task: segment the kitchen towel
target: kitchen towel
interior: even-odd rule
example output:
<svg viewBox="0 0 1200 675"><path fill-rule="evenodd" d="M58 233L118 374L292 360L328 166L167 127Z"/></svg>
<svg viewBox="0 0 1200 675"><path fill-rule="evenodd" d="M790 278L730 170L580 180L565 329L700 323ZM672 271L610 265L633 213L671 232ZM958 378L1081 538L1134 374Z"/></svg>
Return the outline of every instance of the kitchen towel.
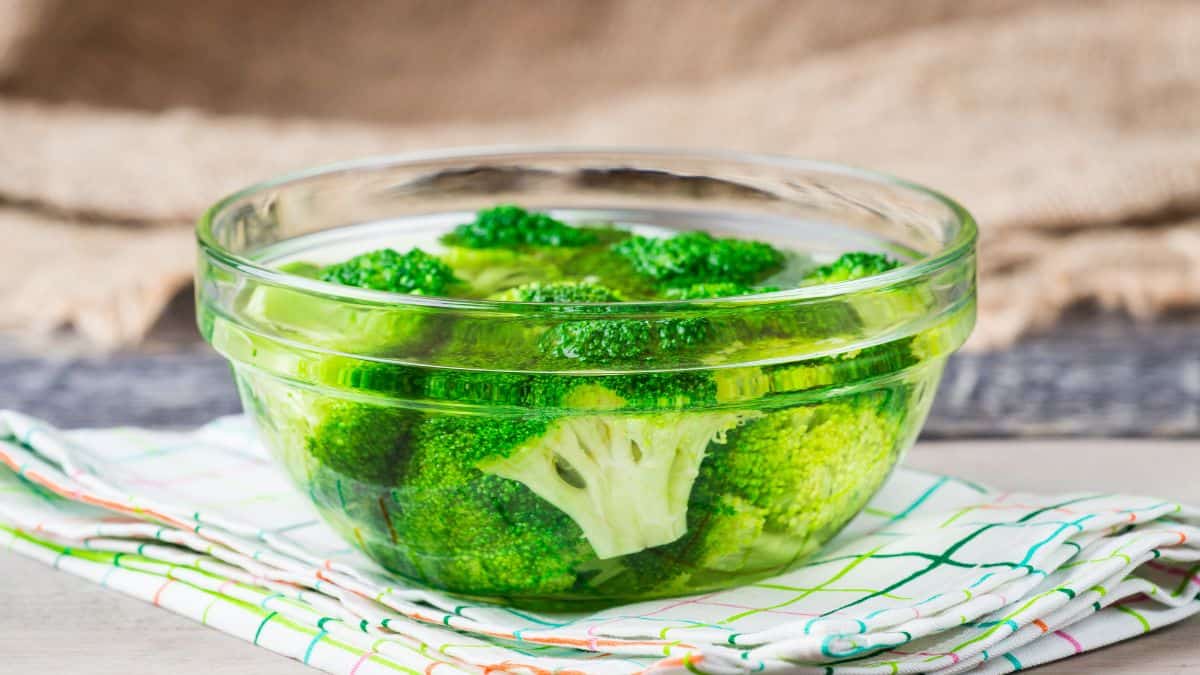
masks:
<svg viewBox="0 0 1200 675"><path fill-rule="evenodd" d="M1147 317L1174 307L1200 307L1200 4L1192 0L908 0L746 0L717 2L424 0L400 3L298 0L84 3L61 0L0 0L0 233L0 328L31 332L71 325L98 344L130 344L145 336L166 303L190 281L194 259L190 224L222 194L279 173L350 157L469 145L526 143L683 146L784 153L881 169L941 189L971 208L980 221L980 323L968 346L1001 347L1022 333L1052 324L1067 306L1089 300Z"/></svg>
<svg viewBox="0 0 1200 675"><path fill-rule="evenodd" d="M19 413L0 411L0 545L332 673L436 672L633 674L642 673L1007 673L1140 635L1200 611L1200 510L1148 497L1087 493L1045 496L999 492L967 481L901 468L843 533L809 562L791 573L740 588L578 614L535 613L459 599L390 577L340 541L274 466L244 417L223 418L194 432L160 432L130 428L61 432Z"/></svg>

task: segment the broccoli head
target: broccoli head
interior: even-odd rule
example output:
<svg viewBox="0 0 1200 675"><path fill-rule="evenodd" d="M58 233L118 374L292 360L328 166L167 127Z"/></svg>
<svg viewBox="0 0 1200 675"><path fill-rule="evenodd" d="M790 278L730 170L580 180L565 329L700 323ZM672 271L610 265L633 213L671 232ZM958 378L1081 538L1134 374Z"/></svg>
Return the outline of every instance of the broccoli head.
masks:
<svg viewBox="0 0 1200 675"><path fill-rule="evenodd" d="M514 249L496 248L478 249L461 246L450 246L440 255L441 260L452 268L457 276L464 280L466 288L459 288L460 294L477 298L484 298L517 286L539 282L552 282L565 276L563 269L572 254L570 249L541 248L537 249Z"/></svg>
<svg viewBox="0 0 1200 675"><path fill-rule="evenodd" d="M546 420L535 418L434 414L416 429L405 479L389 491L395 542L384 541L382 561L403 575L463 592L494 595L534 595L569 590L576 583L576 567L592 556L578 525L521 483L481 471L476 465L490 457L507 452L545 431Z"/></svg>
<svg viewBox="0 0 1200 675"><path fill-rule="evenodd" d="M442 239L448 245L472 248L514 248L524 246L569 247L582 246L597 242L597 234L586 229L574 227L543 213L528 211L516 205L506 204L479 211L472 222L460 225Z"/></svg>
<svg viewBox="0 0 1200 675"><path fill-rule="evenodd" d="M803 285L816 285L834 283L855 280L872 276L897 268L902 264L882 254L860 252L851 252L842 255L831 263L819 267L811 271L804 277Z"/></svg>
<svg viewBox="0 0 1200 675"><path fill-rule="evenodd" d="M631 403L615 391L599 384L582 385L567 396L564 405L582 407L587 412L567 413L555 419L544 430L509 451L484 460L478 466L484 472L518 481L569 516L580 528L598 558L612 558L674 541L685 534L688 501L699 467L711 443L723 444L726 433L754 413L736 410L636 413L621 411Z"/></svg>
<svg viewBox="0 0 1200 675"><path fill-rule="evenodd" d="M568 281L566 282L545 283L533 282L492 296L493 299L518 302L537 303L604 303L622 301L622 296L618 292L595 283L587 281Z"/></svg>
<svg viewBox="0 0 1200 675"><path fill-rule="evenodd" d="M594 365L627 365L667 358L682 359L709 341L709 321L703 318L674 318L653 320L603 318L559 323L542 335L539 344L540 351L550 359Z"/></svg>
<svg viewBox="0 0 1200 675"><path fill-rule="evenodd" d="M435 352L439 359L463 367L501 369L521 369L535 366L542 357L538 351L539 340L555 324L545 317L519 315L500 321L487 317L463 316L452 325L445 340ZM560 281L544 283L534 282L492 295L489 299L533 303L600 303L616 301L621 297L609 289L592 283L575 281Z"/></svg>
<svg viewBox="0 0 1200 675"><path fill-rule="evenodd" d="M713 282L711 283L699 283L686 286L667 288L662 295L669 299L686 300L720 298L731 297L759 293L768 293L781 290L775 286L754 287L734 282Z"/></svg>
<svg viewBox="0 0 1200 675"><path fill-rule="evenodd" d="M425 295L443 295L459 281L450 267L436 257L415 247L403 255L389 247L356 256L343 262L328 266L321 271L320 279L329 282L375 290Z"/></svg>
<svg viewBox="0 0 1200 675"><path fill-rule="evenodd" d="M752 284L765 278L782 267L784 256L781 251L766 243L732 238L715 238L704 232L695 231L664 238L634 236L616 244L612 249L628 261L641 274L664 286L673 287L707 283L723 283Z"/></svg>
<svg viewBox="0 0 1200 675"><path fill-rule="evenodd" d="M388 484L399 477L405 466L412 433L421 418L416 412L401 408L362 403L330 397L327 402L309 411L312 429L305 442L309 455L324 468L336 472L339 476L359 481Z"/></svg>
<svg viewBox="0 0 1200 675"><path fill-rule="evenodd" d="M284 334L289 334L308 344L356 353L411 355L421 352L439 331L443 320L424 307L363 302L358 303L312 294L282 286L259 284L247 289L242 298L241 312L249 319ZM403 254L391 249L381 249L356 256L344 262L324 267L305 262L292 262L279 267L280 271L339 284L371 289L420 295L443 295L456 291L462 284L446 264L417 247Z"/></svg>
<svg viewBox="0 0 1200 675"><path fill-rule="evenodd" d="M647 549L622 559L616 568L609 570L603 590L616 594L680 594L711 587L731 572L761 575L780 573L811 553L847 523L862 507L889 474L905 441L902 436L915 428L907 416L910 393L906 386L770 411L729 430L722 446L711 446L699 470L688 504L686 535L666 545Z"/></svg>

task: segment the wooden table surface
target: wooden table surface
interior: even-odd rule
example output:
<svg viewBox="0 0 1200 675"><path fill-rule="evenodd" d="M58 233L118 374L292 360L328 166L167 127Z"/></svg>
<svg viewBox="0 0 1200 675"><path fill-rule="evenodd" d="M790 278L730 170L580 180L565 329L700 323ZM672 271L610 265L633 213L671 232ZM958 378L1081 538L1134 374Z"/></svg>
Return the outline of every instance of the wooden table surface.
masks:
<svg viewBox="0 0 1200 675"><path fill-rule="evenodd" d="M191 621L11 553L0 553L0 673L61 673L84 674L174 673L178 675L275 674L315 672L304 666ZM927 442L914 449L907 460L911 466L958 475L999 487L1048 492L1099 490L1148 494L1200 504L1200 441L1066 440ZM1200 620L1199 616L1163 631L1037 669L1042 674L1095 673L1162 675L1200 672Z"/></svg>

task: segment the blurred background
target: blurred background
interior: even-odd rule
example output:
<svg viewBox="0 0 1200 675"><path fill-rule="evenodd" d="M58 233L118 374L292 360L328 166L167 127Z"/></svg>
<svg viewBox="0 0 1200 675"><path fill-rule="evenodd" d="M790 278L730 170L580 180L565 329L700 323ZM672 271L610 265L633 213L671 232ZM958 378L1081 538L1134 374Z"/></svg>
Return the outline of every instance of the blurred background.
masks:
<svg viewBox="0 0 1200 675"><path fill-rule="evenodd" d="M0 408L13 407L64 426L124 424L187 426L239 408L224 362L200 342L191 319L192 223L205 207L230 190L285 171L339 159L460 145L515 143L644 144L776 152L859 165L901 175L943 190L970 208L981 223L979 327L967 350L953 359L925 435L932 437L1036 435L1200 436L1200 3L1193 0L872 0L547 0L469 1L150 0L0 0Z"/></svg>

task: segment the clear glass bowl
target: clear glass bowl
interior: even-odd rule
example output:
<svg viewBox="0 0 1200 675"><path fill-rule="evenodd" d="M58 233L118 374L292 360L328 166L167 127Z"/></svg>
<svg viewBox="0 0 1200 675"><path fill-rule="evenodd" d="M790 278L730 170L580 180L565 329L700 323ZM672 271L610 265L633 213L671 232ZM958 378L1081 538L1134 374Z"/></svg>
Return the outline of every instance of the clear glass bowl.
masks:
<svg viewBox="0 0 1200 675"><path fill-rule="evenodd" d="M445 591L533 608L576 609L715 590L778 574L803 561L848 522L883 483L923 424L947 355L962 344L974 321L974 222L964 209L935 192L875 173L780 157L673 151L522 149L446 153L370 160L323 168L254 186L218 202L198 224L197 316L204 337L230 361L246 409L279 462L341 536L392 572ZM887 252L909 264L862 280L723 299L559 305L422 297L333 285L274 269L288 259L330 262L386 245L430 244L447 228L496 203L516 203L570 220L743 236L826 259L854 249ZM543 358L547 336L600 322L620 322L650 339L664 339L683 321L703 323L705 339L604 365ZM557 274L571 277L571 261L561 261Z"/></svg>

